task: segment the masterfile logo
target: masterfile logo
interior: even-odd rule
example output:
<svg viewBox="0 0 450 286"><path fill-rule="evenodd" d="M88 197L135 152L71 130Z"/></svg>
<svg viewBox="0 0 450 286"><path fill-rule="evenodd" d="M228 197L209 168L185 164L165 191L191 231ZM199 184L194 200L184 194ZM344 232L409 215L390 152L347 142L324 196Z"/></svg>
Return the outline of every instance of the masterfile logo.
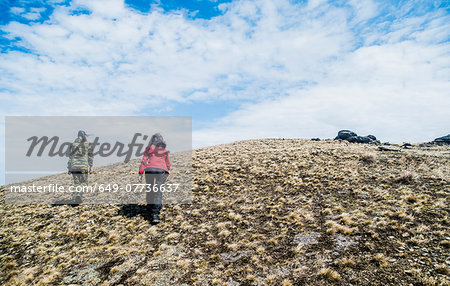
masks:
<svg viewBox="0 0 450 286"><path fill-rule="evenodd" d="M100 143L100 138L96 136L91 144L93 151L93 156L107 157L114 154L118 157L124 157L124 163L129 162L133 155L137 157L142 156L144 153L145 147L149 145L150 141L147 144L137 143L141 136L144 143L151 137L140 133L135 133L130 144L116 141L114 146L107 142ZM27 157L34 155L38 157L44 156L53 157L57 156L62 157L69 157L79 150L77 149L72 149L72 142L63 142L60 144L60 139L57 135L50 138L47 136L37 137L39 136L32 136L26 140L30 142L30 146L26 154ZM85 152L84 148L81 152Z"/></svg>
<svg viewBox="0 0 450 286"><path fill-rule="evenodd" d="M6 202L13 203L40 203L51 202L48 198L56 199L73 192L84 192L83 203L139 203L137 197L148 191L144 182L138 181L138 172L146 148L152 145L157 134L163 138L167 159L171 161L170 173L168 182L163 188L165 198L169 198L170 203L189 202L192 178L192 121L191 117L111 116L6 116L5 121L6 134L5 139L5 183L11 187L7 193ZM82 186L74 186L74 181L71 175L81 165L88 173L88 183Z"/></svg>

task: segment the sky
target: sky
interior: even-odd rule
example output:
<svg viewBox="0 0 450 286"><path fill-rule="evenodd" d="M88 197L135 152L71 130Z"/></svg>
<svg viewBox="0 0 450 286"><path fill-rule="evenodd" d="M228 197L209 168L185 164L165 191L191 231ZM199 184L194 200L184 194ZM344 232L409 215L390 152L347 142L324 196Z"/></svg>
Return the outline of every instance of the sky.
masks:
<svg viewBox="0 0 450 286"><path fill-rule="evenodd" d="M0 0L0 106L1 166L4 173L4 154L5 115L23 115L192 116L194 148L253 138L334 138L340 129L349 129L361 135L373 134L383 142L425 142L450 133L450 42L450 0L413 0L403 1L349 0L326 1L262 0L235 1L205 0L164 0L156 1L134 0L14 1Z"/></svg>

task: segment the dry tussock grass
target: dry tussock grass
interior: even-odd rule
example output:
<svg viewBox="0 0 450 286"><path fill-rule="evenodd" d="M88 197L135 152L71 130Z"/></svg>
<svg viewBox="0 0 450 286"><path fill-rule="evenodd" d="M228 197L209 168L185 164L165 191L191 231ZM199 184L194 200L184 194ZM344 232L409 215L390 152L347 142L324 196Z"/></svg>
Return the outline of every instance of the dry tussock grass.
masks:
<svg viewBox="0 0 450 286"><path fill-rule="evenodd" d="M164 221L157 226L151 226L139 216L128 218L118 215L119 206L103 205L83 205L79 207L36 205L16 206L4 204L3 197L0 206L0 285L48 285L73 284L96 285L221 285L225 284L260 285L449 285L448 251L450 244L448 226L450 181L448 147L411 148L400 152L378 152L375 146L328 141L314 142L296 139L266 139L244 141L193 150L194 199L192 204L164 206L162 216ZM137 169L139 161L116 165L126 172Z"/></svg>

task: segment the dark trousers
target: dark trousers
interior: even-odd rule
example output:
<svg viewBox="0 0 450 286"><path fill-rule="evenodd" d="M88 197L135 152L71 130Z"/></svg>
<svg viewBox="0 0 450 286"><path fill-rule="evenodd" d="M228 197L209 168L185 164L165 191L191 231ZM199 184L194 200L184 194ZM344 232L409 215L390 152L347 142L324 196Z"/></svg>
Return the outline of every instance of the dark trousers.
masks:
<svg viewBox="0 0 450 286"><path fill-rule="evenodd" d="M159 214L162 207L162 193L160 190L160 186L165 183L167 179L169 174L165 171L161 169L157 168L145 168L146 191L146 197L147 209L150 213L155 214Z"/></svg>
<svg viewBox="0 0 450 286"><path fill-rule="evenodd" d="M73 170L75 171L71 171L71 173L73 177L74 186L76 187L79 186L87 186L88 184L88 171L80 170ZM82 196L82 192L74 192L73 195L75 197L79 196L80 197Z"/></svg>

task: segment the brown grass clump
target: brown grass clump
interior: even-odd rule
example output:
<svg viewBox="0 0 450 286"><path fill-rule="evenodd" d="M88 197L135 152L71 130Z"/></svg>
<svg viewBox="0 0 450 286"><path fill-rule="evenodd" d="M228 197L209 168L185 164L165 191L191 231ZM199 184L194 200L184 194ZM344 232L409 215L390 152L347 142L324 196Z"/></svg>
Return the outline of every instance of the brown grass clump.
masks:
<svg viewBox="0 0 450 286"><path fill-rule="evenodd" d="M353 228L343 225L340 224L332 220L327 220L325 223L325 224L328 228L327 227L327 232L330 234L340 233L348 235L353 233L353 232L357 230L357 228Z"/></svg>
<svg viewBox="0 0 450 286"><path fill-rule="evenodd" d="M406 170L408 171L402 171L400 175L396 180L397 183L406 184L411 184L415 182L416 179L417 181L418 176L416 172L410 171Z"/></svg>
<svg viewBox="0 0 450 286"><path fill-rule="evenodd" d="M330 268L323 268L318 271L318 276L319 276L329 281L340 281L341 279L341 278L340 274L336 271Z"/></svg>
<svg viewBox="0 0 450 286"><path fill-rule="evenodd" d="M293 286L292 282L290 280L286 279L284 279L281 284L283 286Z"/></svg>
<svg viewBox="0 0 450 286"><path fill-rule="evenodd" d="M437 272L441 274L449 276L448 275L450 274L450 270L448 266L444 264L439 264L438 266L437 264L435 268Z"/></svg>
<svg viewBox="0 0 450 286"><path fill-rule="evenodd" d="M231 235L231 232L229 230L225 229L218 233L218 236L223 237L227 237Z"/></svg>
<svg viewBox="0 0 450 286"><path fill-rule="evenodd" d="M365 154L361 155L360 160L361 161L365 163L371 164L376 162L376 158L375 155L368 153L370 154Z"/></svg>
<svg viewBox="0 0 450 286"><path fill-rule="evenodd" d="M339 216L341 216L341 220L345 225L349 226L353 225L356 225L356 222L352 220L352 218L350 214L347 213L343 213Z"/></svg>
<svg viewBox="0 0 450 286"><path fill-rule="evenodd" d="M349 267L355 265L356 262L355 262L353 258L344 258L340 259L334 262L334 264L340 266Z"/></svg>
<svg viewBox="0 0 450 286"><path fill-rule="evenodd" d="M378 253L374 256L374 260L378 263L378 265L382 267L386 267L388 266L387 259L384 255L385 254L379 253Z"/></svg>

